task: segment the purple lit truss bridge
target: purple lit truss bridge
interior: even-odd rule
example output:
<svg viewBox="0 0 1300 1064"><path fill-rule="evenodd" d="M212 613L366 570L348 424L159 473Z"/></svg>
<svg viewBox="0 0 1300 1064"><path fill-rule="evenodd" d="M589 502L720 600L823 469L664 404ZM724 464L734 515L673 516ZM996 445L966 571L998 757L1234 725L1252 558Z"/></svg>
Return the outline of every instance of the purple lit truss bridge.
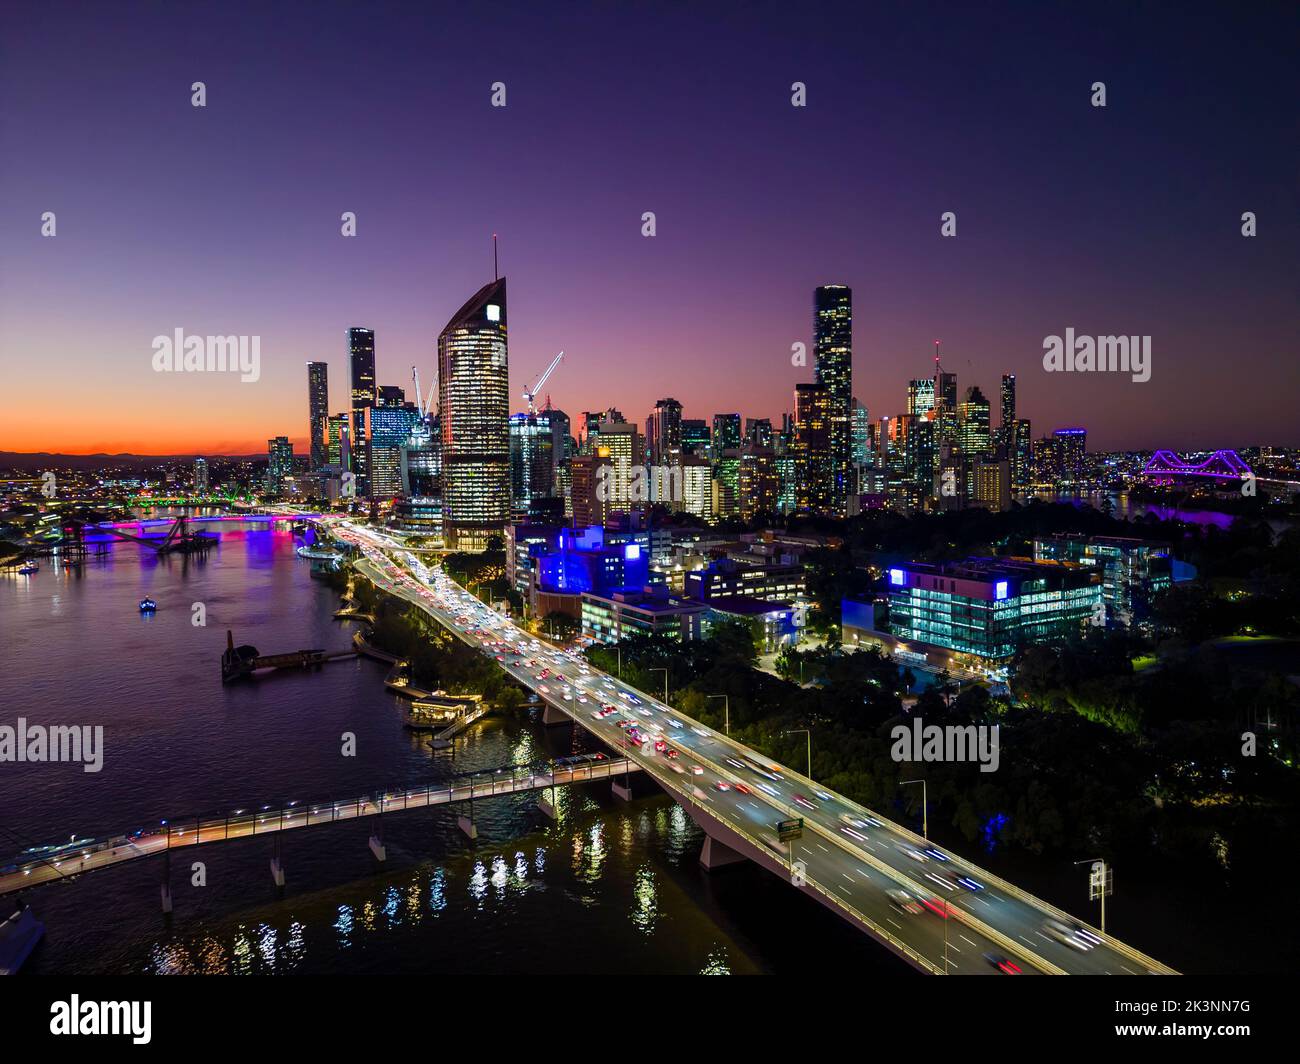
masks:
<svg viewBox="0 0 1300 1064"><path fill-rule="evenodd" d="M1185 461L1172 451L1162 449L1155 452L1143 471L1143 476L1154 483L1163 484L1185 483L1191 480L1240 481L1254 476L1252 471L1245 461L1233 450L1218 450L1201 461Z"/></svg>

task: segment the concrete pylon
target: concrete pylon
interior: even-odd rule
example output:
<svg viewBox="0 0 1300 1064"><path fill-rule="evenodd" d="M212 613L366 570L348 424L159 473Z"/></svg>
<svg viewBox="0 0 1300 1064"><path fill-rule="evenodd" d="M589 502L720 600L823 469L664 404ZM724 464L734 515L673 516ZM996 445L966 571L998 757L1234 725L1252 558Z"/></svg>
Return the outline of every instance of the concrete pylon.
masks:
<svg viewBox="0 0 1300 1064"><path fill-rule="evenodd" d="M285 884L285 874L279 856L271 858L270 867L274 883L278 887L283 888Z"/></svg>
<svg viewBox="0 0 1300 1064"><path fill-rule="evenodd" d="M702 866L710 871L745 861L746 857L725 844L707 835L699 859Z"/></svg>
<svg viewBox="0 0 1300 1064"><path fill-rule="evenodd" d="M537 801L537 807L542 813L552 820L557 819L557 814L555 809L551 802L545 798L539 798Z"/></svg>
<svg viewBox="0 0 1300 1064"><path fill-rule="evenodd" d="M170 885L164 881L161 885L161 906L163 914L170 914L173 910L173 906Z"/></svg>
<svg viewBox="0 0 1300 1064"><path fill-rule="evenodd" d="M633 801L633 796L630 784L624 785L616 780L612 781L611 788L614 797L623 801L628 802Z"/></svg>
<svg viewBox="0 0 1300 1064"><path fill-rule="evenodd" d="M572 718L563 711L555 707L551 703L545 702L543 710L543 725L559 725L572 723Z"/></svg>
<svg viewBox="0 0 1300 1064"><path fill-rule="evenodd" d="M369 839L369 847L376 859L380 862L386 861L386 847L378 835L372 834Z"/></svg>
<svg viewBox="0 0 1300 1064"><path fill-rule="evenodd" d="M471 839L476 839L478 834L476 826L472 818L462 815L458 817L458 824L462 831Z"/></svg>

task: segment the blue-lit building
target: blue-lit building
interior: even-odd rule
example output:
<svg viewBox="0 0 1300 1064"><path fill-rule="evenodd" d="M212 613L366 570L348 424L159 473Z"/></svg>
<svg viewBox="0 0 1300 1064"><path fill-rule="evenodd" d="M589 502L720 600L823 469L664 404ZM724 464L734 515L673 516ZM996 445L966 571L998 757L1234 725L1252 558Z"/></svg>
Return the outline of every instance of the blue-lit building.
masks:
<svg viewBox="0 0 1300 1064"><path fill-rule="evenodd" d="M849 644L871 641L924 658L931 664L983 669L1005 665L1021 648L1029 644L1059 641L1079 633L1096 617L1103 593L1100 574L1087 569L992 558L972 558L962 562L941 564L902 563L886 569L884 585L885 611L883 619L865 603L843 603L843 641Z"/></svg>
<svg viewBox="0 0 1300 1064"><path fill-rule="evenodd" d="M1033 544L1035 561L1077 565L1100 572L1108 622L1129 626L1142 623L1150 617L1153 599L1175 582L1192 578L1195 574L1195 568L1172 558L1171 544L1125 537L1058 535L1036 538Z"/></svg>

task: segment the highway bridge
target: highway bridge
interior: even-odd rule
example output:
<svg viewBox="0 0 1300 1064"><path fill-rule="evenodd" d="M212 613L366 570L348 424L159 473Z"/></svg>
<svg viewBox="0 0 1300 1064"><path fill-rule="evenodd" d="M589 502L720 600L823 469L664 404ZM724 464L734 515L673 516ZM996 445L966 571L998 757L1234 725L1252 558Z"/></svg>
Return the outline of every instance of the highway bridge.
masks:
<svg viewBox="0 0 1300 1064"><path fill-rule="evenodd" d="M1173 969L877 814L680 713L677 709L550 647L486 606L440 570L431 570L382 531L343 521L331 531L364 552L357 569L383 590L416 605L465 642L487 653L513 678L543 699L548 723L570 719L625 753L686 810L708 837L700 860L709 869L746 859L767 868L882 943L922 972L985 974L1008 970L997 961L1009 961L1026 974L1176 974ZM628 742L626 729L635 725L653 741ZM789 838L791 821L803 821L799 838ZM657 737L676 757L655 750ZM614 705L618 711L602 716L605 705Z"/></svg>

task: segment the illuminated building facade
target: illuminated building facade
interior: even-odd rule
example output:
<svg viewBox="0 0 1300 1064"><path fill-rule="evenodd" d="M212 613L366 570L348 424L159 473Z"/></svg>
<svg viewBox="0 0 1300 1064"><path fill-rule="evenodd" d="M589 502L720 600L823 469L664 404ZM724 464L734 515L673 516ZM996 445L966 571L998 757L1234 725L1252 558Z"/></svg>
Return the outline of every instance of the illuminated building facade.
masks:
<svg viewBox="0 0 1300 1064"><path fill-rule="evenodd" d="M443 514L445 543L449 550L483 551L491 537L502 534L510 516L510 461L506 279L501 278L484 286L456 312L438 338L440 418L443 473Z"/></svg>

